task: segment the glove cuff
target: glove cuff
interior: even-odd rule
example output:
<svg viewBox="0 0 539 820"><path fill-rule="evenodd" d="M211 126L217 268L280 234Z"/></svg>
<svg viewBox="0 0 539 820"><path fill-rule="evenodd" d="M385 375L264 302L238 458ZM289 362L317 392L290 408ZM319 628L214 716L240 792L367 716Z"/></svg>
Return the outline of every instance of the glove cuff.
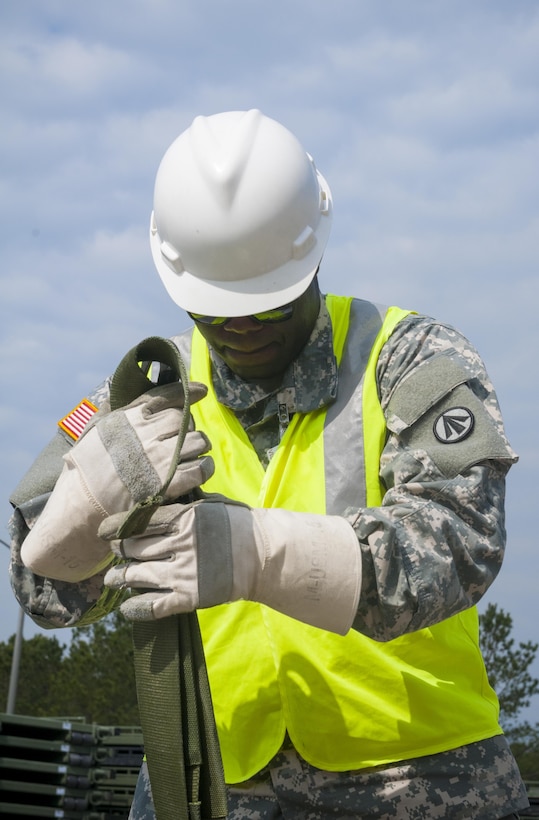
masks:
<svg viewBox="0 0 539 820"><path fill-rule="evenodd" d="M239 585L244 586L243 597L266 604L274 609L310 625L343 635L351 628L357 609L361 585L361 556L357 538L352 527L344 518L296 512L280 509L255 509L229 507L235 594ZM256 551L246 549L249 532L254 540Z"/></svg>
<svg viewBox="0 0 539 820"><path fill-rule="evenodd" d="M197 554L197 566L199 606L203 608L233 600L233 567L231 543L231 524L226 504L219 502L207 501L194 505ZM217 539L219 543L218 549L216 543Z"/></svg>

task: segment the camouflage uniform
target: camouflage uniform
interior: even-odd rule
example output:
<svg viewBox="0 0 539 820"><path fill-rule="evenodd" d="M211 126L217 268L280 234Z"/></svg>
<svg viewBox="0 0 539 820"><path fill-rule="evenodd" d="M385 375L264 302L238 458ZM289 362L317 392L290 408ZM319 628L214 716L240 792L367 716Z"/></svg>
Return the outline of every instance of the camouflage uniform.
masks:
<svg viewBox="0 0 539 820"><path fill-rule="evenodd" d="M500 820L519 816L516 812L506 814L508 806L525 807L528 802L520 784L513 757L503 737L497 737L485 743L470 744L454 751L409 760L393 766L343 772L329 772L316 769L301 759L289 742L262 771L246 782L228 787L228 820L271 820L279 818L294 820L325 820L329 817L354 820L471 820ZM143 764L129 820L155 820L147 767Z"/></svg>
<svg viewBox="0 0 539 820"><path fill-rule="evenodd" d="M490 586L501 566L505 543L504 516L504 487L506 471L516 458L506 441L506 456L475 462L472 455L456 476L449 477L425 448L421 429L422 421L430 422L430 410L408 430L397 416L387 416L388 439L381 458L381 476L387 490L382 507L348 511L346 516L356 531L363 558L362 590L354 627L371 638L383 640L432 625L476 603ZM341 773L322 772L306 764L292 748L284 748L256 778L230 789L231 818L288 816L296 818L349 817L412 818L439 817L502 818L529 804L516 765L503 737L497 737L443 753L401 762L396 766ZM278 404L287 404L289 414L309 412L335 401L339 378L332 350L330 317L322 302L320 315L306 347L289 367L278 391L267 394L261 387L241 380L219 359L213 355L213 382L219 401L233 409L245 429L263 464L267 465L283 431L283 419L278 417ZM403 320L383 347L376 367L380 400L386 415L396 389L441 351L467 374L469 387L481 401L502 440L506 438L496 396L481 359L467 340L451 327L414 314ZM103 613L103 598L99 599L101 577L74 586L32 577L21 565L17 550L34 507L36 511L41 501L32 499L21 504L12 521L14 540L12 574L15 593L32 617L46 626L62 626L89 621ZM133 820L150 820L153 816L146 773L143 769L131 816ZM182 352L188 348L188 333L176 340ZM104 607L114 605L112 592ZM421 566L420 576L409 568Z"/></svg>

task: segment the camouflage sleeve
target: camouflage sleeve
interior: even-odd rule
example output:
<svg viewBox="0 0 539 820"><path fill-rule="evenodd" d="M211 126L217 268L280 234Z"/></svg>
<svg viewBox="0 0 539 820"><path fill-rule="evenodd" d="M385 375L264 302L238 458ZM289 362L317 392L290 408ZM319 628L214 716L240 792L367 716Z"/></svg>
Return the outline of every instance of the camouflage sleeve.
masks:
<svg viewBox="0 0 539 820"><path fill-rule="evenodd" d="M11 499L14 510L9 526L11 537L10 581L15 596L24 610L36 623L45 628L82 626L100 619L117 606L126 595L107 590L103 584L103 573L76 584L67 583L35 575L23 565L20 556L22 543L43 509L62 468L62 456L74 442L60 430L38 457L12 494ZM108 380L101 385L87 397L98 407L105 408L108 396Z"/></svg>
<svg viewBox="0 0 539 820"><path fill-rule="evenodd" d="M31 525L45 505L48 494L30 501L21 508L16 508L9 524L11 537L11 555L9 569L11 585L16 598L23 609L38 625L44 628L83 626L99 620L119 605L125 598L125 594L108 590L103 584L104 572L79 583L71 584L35 575L23 565L20 556L20 549Z"/></svg>
<svg viewBox="0 0 539 820"><path fill-rule="evenodd" d="M388 429L388 438L381 458L380 476L386 491L382 506L364 509L351 520L362 548L363 564L362 592L354 628L380 642L435 624L478 602L495 578L502 563L505 545L504 503L505 477L510 465L517 460L506 439L496 395L480 357L467 340L453 328L416 315L403 321L382 349L377 372L379 391Z"/></svg>

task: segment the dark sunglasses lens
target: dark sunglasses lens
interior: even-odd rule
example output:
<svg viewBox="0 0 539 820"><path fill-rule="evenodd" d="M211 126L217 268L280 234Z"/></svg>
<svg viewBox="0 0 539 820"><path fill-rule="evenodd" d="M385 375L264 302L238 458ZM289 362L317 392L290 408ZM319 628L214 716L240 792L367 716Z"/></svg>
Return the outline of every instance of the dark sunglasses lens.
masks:
<svg viewBox="0 0 539 820"><path fill-rule="evenodd" d="M261 323L277 323L288 320L292 316L294 309L294 305L286 305L281 307L254 314L250 317ZM202 324L213 326L218 326L223 325L229 321L230 317L223 317L209 316L196 313L188 312L188 314L193 320Z"/></svg>
<svg viewBox="0 0 539 820"><path fill-rule="evenodd" d="M202 324L216 326L223 325L228 321L228 317L219 317L203 315L197 313L193 313L189 312L188 314L193 320Z"/></svg>
<svg viewBox="0 0 539 820"><path fill-rule="evenodd" d="M294 309L292 305L287 305L275 309L254 314L253 318L262 323L276 323L288 320L292 315Z"/></svg>

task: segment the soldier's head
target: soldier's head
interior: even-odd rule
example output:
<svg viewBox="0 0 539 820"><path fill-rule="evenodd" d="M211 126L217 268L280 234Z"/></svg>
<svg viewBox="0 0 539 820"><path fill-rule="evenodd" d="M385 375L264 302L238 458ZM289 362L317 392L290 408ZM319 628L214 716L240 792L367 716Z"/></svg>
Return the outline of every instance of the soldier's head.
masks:
<svg viewBox="0 0 539 820"><path fill-rule="evenodd" d="M332 216L332 200L329 186L295 136L282 125L257 110L227 112L197 119L168 148L157 171L150 235L153 258L159 274L171 298L191 315L202 333L235 372L246 378L260 378L263 372L272 376L279 366L282 371L306 341L318 314L319 296L316 274L330 233Z"/></svg>

